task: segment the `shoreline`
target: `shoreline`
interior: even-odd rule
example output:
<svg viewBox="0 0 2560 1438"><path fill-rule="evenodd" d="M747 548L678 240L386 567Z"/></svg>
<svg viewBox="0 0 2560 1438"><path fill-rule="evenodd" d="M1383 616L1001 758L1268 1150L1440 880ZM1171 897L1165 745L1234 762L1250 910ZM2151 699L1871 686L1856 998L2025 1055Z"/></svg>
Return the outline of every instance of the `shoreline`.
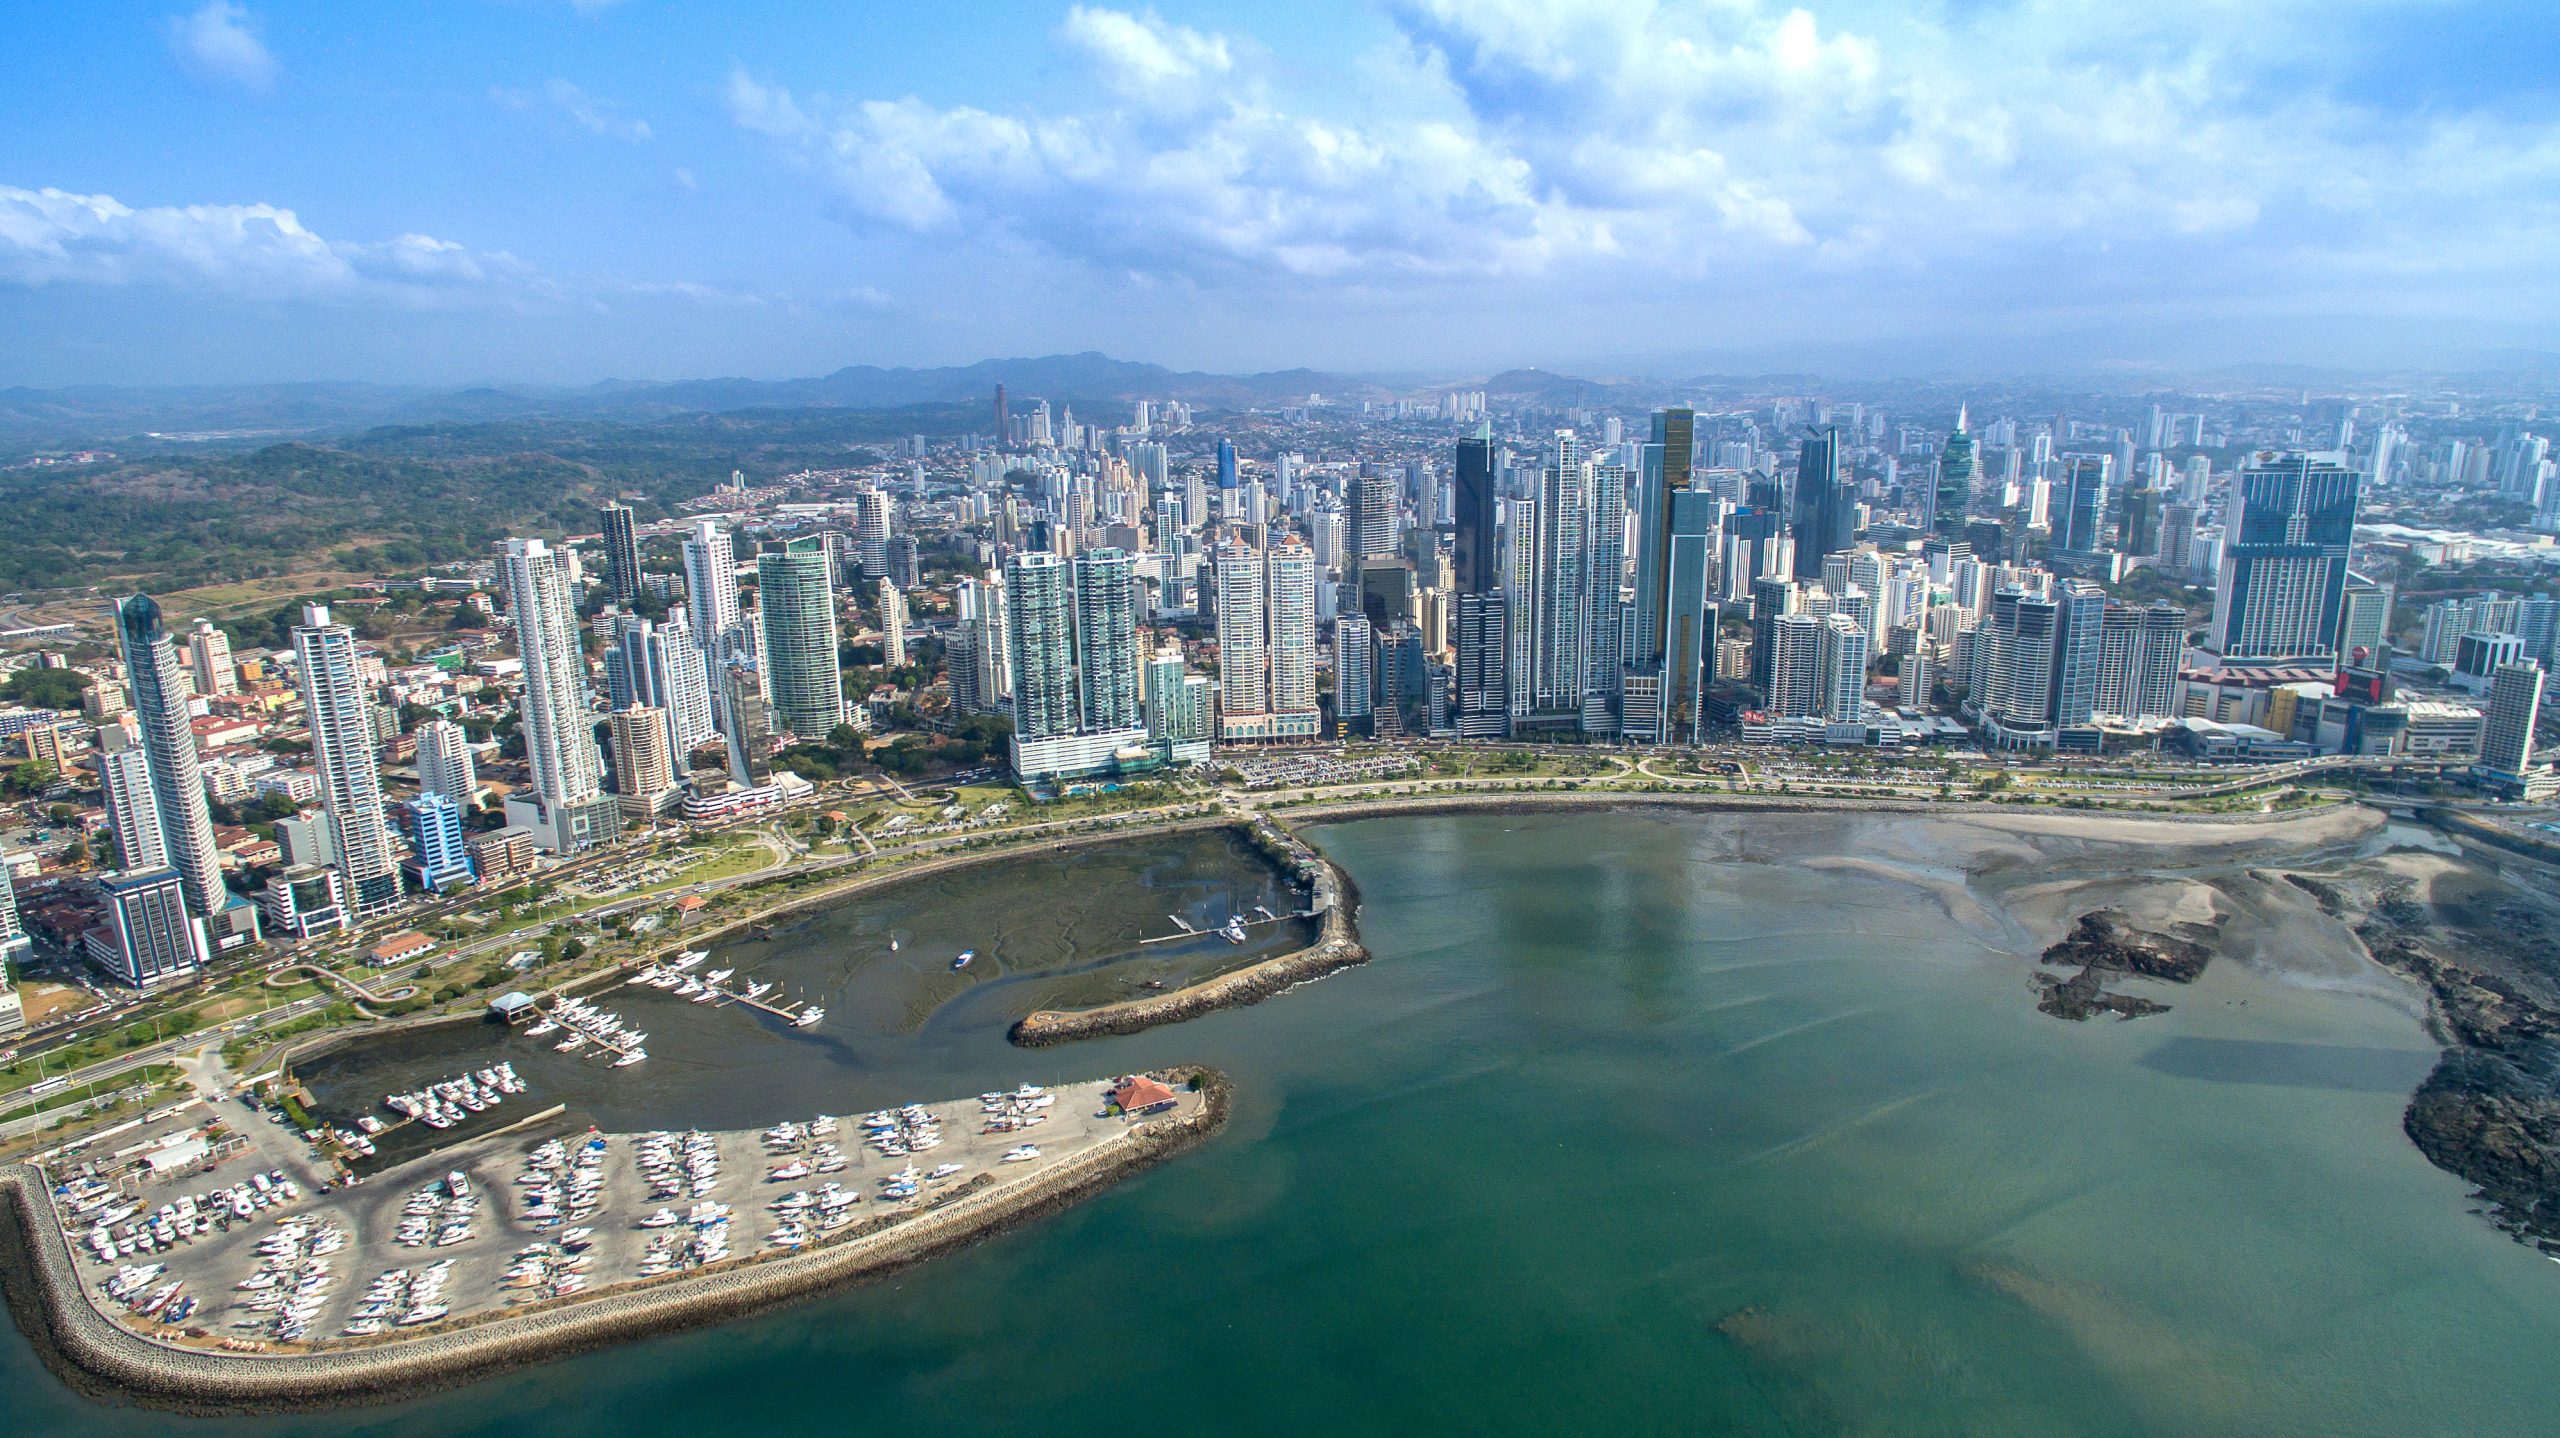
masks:
<svg viewBox="0 0 2560 1438"><path fill-rule="evenodd" d="M1203 1103L1197 1113L1151 1123L990 1197L960 1195L941 1206L891 1217L877 1229L802 1252L756 1256L733 1268L619 1285L532 1312L495 1314L462 1327L359 1347L289 1355L212 1353L155 1342L114 1323L90 1300L38 1169L24 1163L0 1167L0 1295L48 1370L86 1396L192 1415L260 1415L389 1403L475 1382L504 1371L638 1339L731 1321L839 1289L879 1280L1054 1213L1191 1149L1215 1134L1227 1119L1232 1086L1220 1070L1183 1064L1164 1071L1177 1083L1198 1080Z"/></svg>
<svg viewBox="0 0 2560 1438"><path fill-rule="evenodd" d="M1565 790L1509 794L1453 793L1369 798L1290 806L1263 815L1305 853L1300 860L1316 869L1320 894L1330 887L1322 934L1314 945L1164 994L1078 1010L1036 1010L1013 1023L1007 1037L1017 1047L1036 1048L1102 1037L1125 1036L1230 1008L1249 1007L1298 986L1371 961L1372 954L1359 942L1356 919L1357 889L1348 876L1294 827L1432 813L1526 813L1563 808L1635 809L1794 814L1890 813L1974 823L1995 815L2062 837L2144 842L2141 833L2102 836L2091 832L2094 825L2137 826L2145 824L2259 826L2311 823L2375 811L2352 801L2285 812L2241 814L2167 814L2144 811L2062 811L2021 814L2018 807L1991 803L1791 799L1702 793ZM2204 842L2203 836L2163 835L2182 843Z"/></svg>
<svg viewBox="0 0 2560 1438"><path fill-rule="evenodd" d="M628 980L631 973L679 952L730 940L758 925L775 923L810 909L831 906L873 890L976 866L1061 852L1113 842L1218 829L1250 830L1249 823L1231 814L1187 817L1144 828L1073 835L1030 844L938 857L821 886L772 908L732 918L695 930L681 931L652 951L564 979L535 991L537 998L574 994ZM287 1072L295 1065L324 1055L348 1043L385 1034L490 1022L486 1009L461 1013L412 1015L341 1027L288 1046L262 1067Z"/></svg>

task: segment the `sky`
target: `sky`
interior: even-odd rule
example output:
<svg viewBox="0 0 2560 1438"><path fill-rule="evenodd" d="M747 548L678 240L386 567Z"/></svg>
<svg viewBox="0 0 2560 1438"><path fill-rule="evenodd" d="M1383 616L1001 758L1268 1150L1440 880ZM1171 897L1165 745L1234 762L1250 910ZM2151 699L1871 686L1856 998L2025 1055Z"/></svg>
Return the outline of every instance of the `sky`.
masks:
<svg viewBox="0 0 2560 1438"><path fill-rule="evenodd" d="M1803 0L1293 0L1292 4L668 3L664 0L214 0L153 4L12 5L0 23L0 385L763 378L1084 350L1219 372L1294 367L1458 377L1517 365L1662 376L1730 368L1997 374L2264 361L2352 367L2453 364L2496 349L2560 350L2560 30L2542 0Z"/></svg>

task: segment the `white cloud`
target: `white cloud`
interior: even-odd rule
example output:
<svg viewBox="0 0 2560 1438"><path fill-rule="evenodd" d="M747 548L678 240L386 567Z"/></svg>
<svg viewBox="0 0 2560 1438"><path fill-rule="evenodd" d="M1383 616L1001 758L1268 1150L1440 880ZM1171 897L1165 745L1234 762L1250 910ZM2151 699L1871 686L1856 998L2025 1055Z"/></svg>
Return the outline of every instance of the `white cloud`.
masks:
<svg viewBox="0 0 2560 1438"><path fill-rule="evenodd" d="M0 186L0 283L29 287L56 285L153 286L248 299L386 300L424 305L543 295L553 288L529 267L503 252L474 252L455 242L413 233L378 242L331 241L307 229L293 211L264 204L134 208L107 196Z"/></svg>
<svg viewBox="0 0 2560 1438"><path fill-rule="evenodd" d="M1226 39L1166 22L1152 12L1138 15L1079 4L1072 7L1057 31L1060 43L1086 60L1103 84L1123 98L1154 108L1186 111L1210 97L1210 89L1232 73L1234 64Z"/></svg>
<svg viewBox="0 0 2560 1438"><path fill-rule="evenodd" d="M733 119L824 180L856 223L934 235L1010 237L1110 273L1211 282L1275 274L1352 279L1579 276L1753 287L1772 274L1960 278L1972 285L2187 284L2198 251L2272 283L2405 269L2445 271L2443 233L2520 269L2560 244L2560 123L2456 113L2378 115L2309 78L2339 67L2336 11L2322 0L2160 0L2143 7L2079 0L1990 8L1847 7L1818 0L1381 0L1393 42L1343 63L1350 82L1326 86L1258 59L1258 48L1141 13L1076 3L1051 37L1074 73L1058 99L988 108L794 93L739 70L727 89Z"/></svg>
<svg viewBox="0 0 2560 1438"><path fill-rule="evenodd" d="M623 0L569 0L572 9L583 16L594 17L620 4Z"/></svg>
<svg viewBox="0 0 2560 1438"><path fill-rule="evenodd" d="M259 22L245 7L230 0L207 0L199 9L167 19L162 26L165 39L178 65L199 78L213 83L233 85L260 95L273 90L279 64L261 39Z"/></svg>
<svg viewBox="0 0 2560 1438"><path fill-rule="evenodd" d="M504 108L523 114L546 110L581 130L600 136L637 142L651 139L651 129L645 120L626 117L617 102L592 95L565 79L553 78L538 92L493 86L489 93L492 100Z"/></svg>

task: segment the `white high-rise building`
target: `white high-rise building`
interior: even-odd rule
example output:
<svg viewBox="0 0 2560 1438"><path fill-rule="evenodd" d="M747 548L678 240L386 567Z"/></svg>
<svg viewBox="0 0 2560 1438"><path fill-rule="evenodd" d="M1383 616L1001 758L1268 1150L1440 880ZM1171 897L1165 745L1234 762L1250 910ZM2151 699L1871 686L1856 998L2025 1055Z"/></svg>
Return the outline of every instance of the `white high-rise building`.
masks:
<svg viewBox="0 0 2560 1438"><path fill-rule="evenodd" d="M293 630L293 641L321 793L335 839L335 866L346 882L349 903L360 919L397 908L402 896L398 862L385 816L372 736L370 701L359 675L355 639L349 627L332 623L326 604L305 605L302 624Z"/></svg>
<svg viewBox="0 0 2560 1438"><path fill-rule="evenodd" d="M1216 630L1219 643L1220 735L1225 739L1265 737L1269 722L1269 708L1266 598L1260 553L1240 541L1219 544L1214 557L1216 582Z"/></svg>
<svg viewBox="0 0 2560 1438"><path fill-rule="evenodd" d="M440 718L424 722L417 731L417 768L422 792L439 794L451 801L456 809L468 814L476 806L479 789L468 733L452 720Z"/></svg>
<svg viewBox="0 0 2560 1438"><path fill-rule="evenodd" d="M208 620L199 618L189 634L189 659L196 692L206 697L237 693L237 675L228 636Z"/></svg>
<svg viewBox="0 0 2560 1438"><path fill-rule="evenodd" d="M874 579L887 577L887 545L892 533L892 505L889 493L876 488L866 488L855 493L856 518L854 532L855 546L864 577Z"/></svg>
<svg viewBox="0 0 2560 1438"><path fill-rule="evenodd" d="M903 596L891 580L883 576L878 583L878 601L883 639L883 663L891 667L903 666L907 661L907 639L906 635L907 607Z"/></svg>
<svg viewBox="0 0 2560 1438"><path fill-rule="evenodd" d="M584 848L611 834L619 824L617 807L602 794L603 765L594 741L586 669L572 583L563 554L538 539L509 539L500 565L525 673L520 719L532 781L530 794L510 794L506 805L510 823L533 831L539 844L556 853Z"/></svg>
<svg viewBox="0 0 2560 1438"><path fill-rule="evenodd" d="M110 829L116 845L118 870L158 869L169 865L168 851L154 797L148 763L132 716L122 716L98 728L97 759Z"/></svg>
<svg viewBox="0 0 2560 1438"><path fill-rule="evenodd" d="M1316 683L1316 592L1320 569L1310 549L1293 541L1272 549L1267 558L1267 611L1270 635L1271 703L1274 738L1313 738L1322 727Z"/></svg>
<svg viewBox="0 0 2560 1438"><path fill-rule="evenodd" d="M734 550L727 532L713 519L696 520L692 535L681 544L687 595L687 608L697 645L714 671L745 652L737 638L741 621Z"/></svg>

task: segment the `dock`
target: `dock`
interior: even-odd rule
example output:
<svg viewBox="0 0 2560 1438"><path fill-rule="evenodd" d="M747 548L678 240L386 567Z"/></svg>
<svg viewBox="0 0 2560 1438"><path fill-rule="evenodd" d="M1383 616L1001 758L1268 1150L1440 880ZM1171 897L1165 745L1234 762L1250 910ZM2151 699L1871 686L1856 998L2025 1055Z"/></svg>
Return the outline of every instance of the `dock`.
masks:
<svg viewBox="0 0 2560 1438"><path fill-rule="evenodd" d="M790 1000L770 1001L762 997L751 997L742 990L729 990L714 984L705 985L721 996L717 1004L738 1003L781 1018L788 1022L796 1021L803 1004Z"/></svg>
<svg viewBox="0 0 2560 1438"><path fill-rule="evenodd" d="M1321 917L1314 909L1290 914L1274 914L1265 906L1257 905L1251 912L1261 917L1247 918L1239 914L1236 921L1246 930L1295 919L1307 919ZM1176 932L1140 940L1142 946L1152 945L1219 934L1223 929L1202 929L1191 926L1177 915L1167 915L1176 926Z"/></svg>

